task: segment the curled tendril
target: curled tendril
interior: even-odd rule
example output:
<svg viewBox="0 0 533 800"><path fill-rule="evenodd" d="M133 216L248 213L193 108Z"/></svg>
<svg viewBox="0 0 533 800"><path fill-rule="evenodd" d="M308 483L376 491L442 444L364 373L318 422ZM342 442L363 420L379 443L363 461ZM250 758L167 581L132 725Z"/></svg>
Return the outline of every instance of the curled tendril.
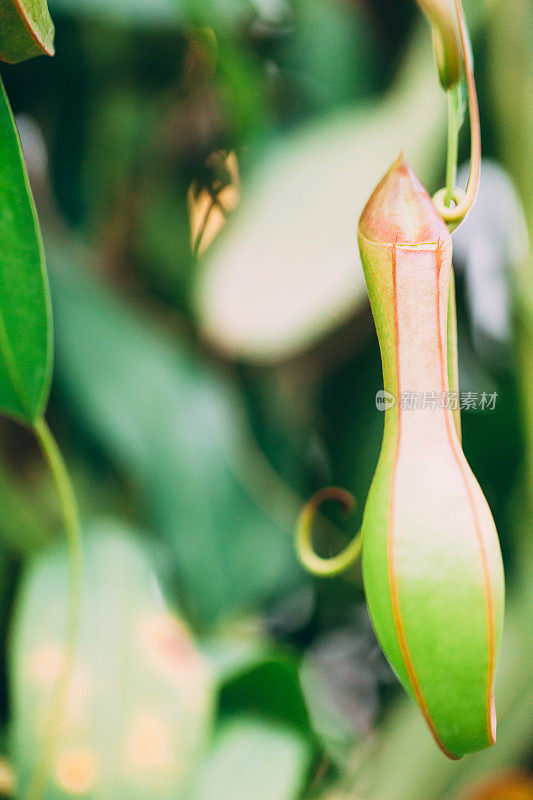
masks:
<svg viewBox="0 0 533 800"><path fill-rule="evenodd" d="M479 110L473 66L473 59L469 37L463 10L461 0L455 0L455 4L458 22L462 53L468 92L468 101L470 124L471 154L470 159L470 172L466 192L453 188L452 195L455 205L446 205L445 201L447 189L440 190L434 197L433 201L438 211L451 230L455 229L464 218L474 203L478 188L481 164L481 140Z"/></svg>
<svg viewBox="0 0 533 800"><path fill-rule="evenodd" d="M348 514L353 508L356 503L352 494L338 487L327 487L316 493L307 503L302 510L299 517L296 530L296 548L299 559L305 568L314 574L326 577L332 577L341 573L353 564L360 555L362 542L361 532L358 533L342 552L332 558L324 558L316 554L312 545L313 523L318 512L323 503L330 500L338 501Z"/></svg>
<svg viewBox="0 0 533 800"><path fill-rule="evenodd" d="M445 186L433 196L432 200L438 212L443 218L447 224L450 231L453 231L461 222L469 209L471 204L466 209L462 214L461 209L466 205L466 193L462 190L456 187L452 187L452 197L453 205L447 205L447 197L448 191ZM460 212L458 218L453 214L458 208Z"/></svg>

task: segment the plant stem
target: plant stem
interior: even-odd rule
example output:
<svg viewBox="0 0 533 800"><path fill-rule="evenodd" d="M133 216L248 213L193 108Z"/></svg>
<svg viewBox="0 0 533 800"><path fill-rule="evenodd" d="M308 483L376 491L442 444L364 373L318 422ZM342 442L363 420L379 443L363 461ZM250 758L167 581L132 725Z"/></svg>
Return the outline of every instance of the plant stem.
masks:
<svg viewBox="0 0 533 800"><path fill-rule="evenodd" d="M60 735L61 726L65 713L75 660L80 623L82 590L82 572L81 529L77 504L71 481L65 463L53 435L43 417L35 423L34 431L53 477L60 501L67 543L69 567L69 585L64 648L62 662L52 695L42 742L38 753L35 767L26 796L26 800L39 800L43 797Z"/></svg>
<svg viewBox="0 0 533 800"><path fill-rule="evenodd" d="M452 231L462 221L474 203L478 188L481 165L481 137L478 101L473 66L473 59L468 31L461 0L455 0L455 4L458 22L468 95L468 104L470 123L470 171L467 187L465 193L454 191L452 195L456 202L453 207L447 205L446 200L450 191L448 179L446 187L442 189L433 197L433 201L438 211Z"/></svg>
<svg viewBox="0 0 533 800"><path fill-rule="evenodd" d="M446 190L444 200L445 206L450 207L453 201L453 189L456 178L458 155L458 147L460 123L460 83L447 92L448 120L447 164L446 173Z"/></svg>

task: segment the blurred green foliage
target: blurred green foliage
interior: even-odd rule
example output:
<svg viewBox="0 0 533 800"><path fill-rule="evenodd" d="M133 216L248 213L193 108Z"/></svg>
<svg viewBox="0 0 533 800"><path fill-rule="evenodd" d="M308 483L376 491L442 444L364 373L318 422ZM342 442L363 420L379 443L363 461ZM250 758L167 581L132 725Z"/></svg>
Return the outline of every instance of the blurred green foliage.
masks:
<svg viewBox="0 0 533 800"><path fill-rule="evenodd" d="M145 555L119 524L100 523L98 528L86 532L84 558L83 610L78 648L56 760L46 797L66 797L90 791L116 797L144 797L148 790L153 797L181 797L187 785L188 772L205 741L212 711L213 681L207 665L197 652L180 622L166 612ZM48 552L32 563L21 587L20 604L13 632L11 660L14 716L14 748L21 797L25 794L33 767L33 756L47 722L47 708L61 661L62 637L67 605L67 563L63 552Z"/></svg>
<svg viewBox="0 0 533 800"><path fill-rule="evenodd" d="M463 800L491 774L528 768L533 750L531 646L531 550L533 458L531 384L533 349L531 261L510 256L499 264L517 301L512 339L480 344L468 289L468 264L458 264L460 385L463 390L499 392L496 411L463 413L464 449L494 512L504 551L511 596L498 692L501 738L492 750L453 765L436 751L413 706L403 698L379 651L366 614L358 569L329 582L313 580L296 565L291 532L302 499L328 482L344 485L357 495L355 518L320 525L317 545L325 555L337 551L359 523L381 442L382 418L373 401L381 382L378 350L356 251L356 219L378 176L402 146L432 191L443 183L445 102L431 56L429 32L409 0L128 0L55 0L49 4L56 27L56 56L0 69L17 118L42 225L52 282L57 364L49 414L73 469L86 533L82 630L77 667L90 679L93 692L83 714L64 724L47 796L130 798L149 795L197 800L292 799ZM63 626L66 586L56 500L32 439L13 423L1 422L0 634L10 653L1 664L2 753L16 769L23 798L50 684L32 683L28 668L40 647L57 646ZM530 48L527 0L464 2L473 35L487 157L500 161L516 181L531 225L530 128L528 114ZM191 188L219 213L216 240L196 256L191 244ZM163 615L171 628L162 634L163 661L145 665L136 632L143 614ZM132 740L152 762L143 777L122 758ZM227 183L242 199L229 220L218 204ZM235 152L239 177L223 174L210 156ZM171 749L174 766L162 771L163 739ZM77 793L65 790L65 777L79 780ZM204 665L196 674L182 672L191 662Z"/></svg>

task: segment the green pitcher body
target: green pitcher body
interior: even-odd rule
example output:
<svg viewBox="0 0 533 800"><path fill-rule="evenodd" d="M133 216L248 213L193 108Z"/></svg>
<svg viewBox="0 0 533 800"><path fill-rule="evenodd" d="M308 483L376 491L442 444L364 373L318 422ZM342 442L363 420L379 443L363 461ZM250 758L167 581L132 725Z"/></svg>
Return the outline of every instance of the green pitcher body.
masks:
<svg viewBox="0 0 533 800"><path fill-rule="evenodd" d="M460 399L448 386L448 308L452 247L450 234L412 170L400 158L374 191L359 224L359 245L382 356L386 405L382 450L365 509L363 524L363 574L368 604L375 630L385 653L407 691L415 698L438 745L453 759L488 746L495 742L494 674L503 621L504 577L498 538L490 509L463 453L452 411Z"/></svg>

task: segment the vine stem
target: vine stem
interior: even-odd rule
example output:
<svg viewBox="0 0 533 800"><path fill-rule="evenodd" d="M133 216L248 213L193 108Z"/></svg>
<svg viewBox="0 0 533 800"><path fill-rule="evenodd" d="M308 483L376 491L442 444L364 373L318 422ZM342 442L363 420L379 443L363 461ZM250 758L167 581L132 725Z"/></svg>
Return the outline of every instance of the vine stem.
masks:
<svg viewBox="0 0 533 800"><path fill-rule="evenodd" d="M457 85L447 91L448 121L447 157L446 178L446 190L444 200L445 205L450 207L454 199L453 193L457 170L460 117L460 82Z"/></svg>
<svg viewBox="0 0 533 800"><path fill-rule="evenodd" d="M44 794L51 767L59 741L60 731L68 700L78 641L81 613L82 589L82 566L81 529L78 508L73 488L65 462L53 435L43 417L34 424L34 432L53 477L60 502L67 543L69 568L69 577L68 600L63 657L52 695L42 741L37 757L36 765L24 800L41 800Z"/></svg>
<svg viewBox="0 0 533 800"><path fill-rule="evenodd" d="M474 203L477 193L481 168L481 138L479 110L473 63L473 57L468 32L461 0L455 0L455 5L457 16L468 94L468 104L470 124L470 141L471 145L470 162L470 172L466 192L462 192L456 188L452 188L452 199L456 202L455 206L448 206L445 201L448 195L448 185L434 195L433 201L438 211L448 225L453 230L462 221Z"/></svg>

